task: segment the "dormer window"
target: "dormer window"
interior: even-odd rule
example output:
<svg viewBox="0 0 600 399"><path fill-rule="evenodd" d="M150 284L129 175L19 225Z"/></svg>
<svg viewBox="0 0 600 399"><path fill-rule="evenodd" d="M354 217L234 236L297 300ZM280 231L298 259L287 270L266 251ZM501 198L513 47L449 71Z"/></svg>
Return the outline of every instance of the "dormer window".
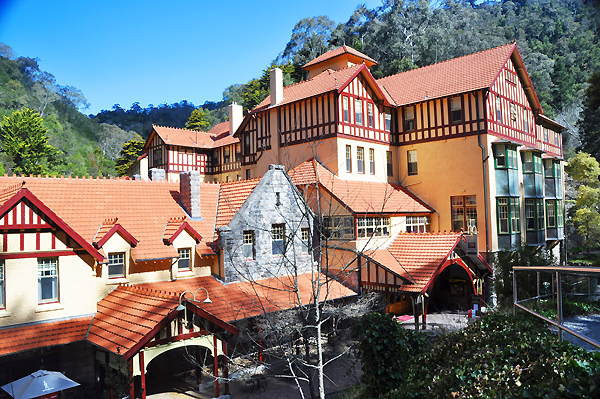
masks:
<svg viewBox="0 0 600 399"><path fill-rule="evenodd" d="M108 255L109 264L108 265L108 278L117 278L125 276L125 253L113 253Z"/></svg>
<svg viewBox="0 0 600 399"><path fill-rule="evenodd" d="M190 271L191 269L191 249L189 248L181 248L183 249L178 249L179 260L178 261L178 270L181 271Z"/></svg>

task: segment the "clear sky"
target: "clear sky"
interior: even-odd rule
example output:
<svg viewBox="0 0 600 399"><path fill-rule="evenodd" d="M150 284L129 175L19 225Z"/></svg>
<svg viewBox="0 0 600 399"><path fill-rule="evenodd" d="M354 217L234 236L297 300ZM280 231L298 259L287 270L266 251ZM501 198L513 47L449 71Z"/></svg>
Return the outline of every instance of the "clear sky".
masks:
<svg viewBox="0 0 600 399"><path fill-rule="evenodd" d="M285 1L263 0L245 1L233 0L226 2L198 0L159 1L109 0L96 1L76 0L0 0L0 41L11 47L16 56L38 58L41 70L53 73L59 85L69 85L80 89L91 105L85 113L95 114L116 104L127 109L136 101L143 107L187 100L198 106L207 101L221 101L224 88L235 83L244 83L258 76L284 48L290 38L294 25L303 18L327 14L335 23L345 23L362 0L317 0ZM367 0L366 5L370 9L382 4L381 0Z"/></svg>

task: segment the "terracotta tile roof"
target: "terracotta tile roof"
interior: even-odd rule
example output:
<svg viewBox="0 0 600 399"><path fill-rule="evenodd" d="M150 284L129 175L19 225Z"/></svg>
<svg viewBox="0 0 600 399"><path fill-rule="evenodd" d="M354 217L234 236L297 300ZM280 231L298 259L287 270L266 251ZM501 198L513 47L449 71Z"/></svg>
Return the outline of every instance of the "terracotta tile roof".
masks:
<svg viewBox="0 0 600 399"><path fill-rule="evenodd" d="M394 270L395 264L384 265L399 274L406 271L416 283L410 285L403 285L402 290L409 292L422 292L426 287L435 273L443 264L462 237L462 233L401 233L387 249L387 250L403 268Z"/></svg>
<svg viewBox="0 0 600 399"><path fill-rule="evenodd" d="M0 206L4 204L7 200L16 194L23 186L23 182L21 181L17 183L16 183L11 186L3 188L0 192ZM6 174L5 177L9 177Z"/></svg>
<svg viewBox="0 0 600 399"><path fill-rule="evenodd" d="M153 130L166 144L197 148L212 148L215 135L211 133L193 130L189 130L169 127L165 127L156 125L153 125Z"/></svg>
<svg viewBox="0 0 600 399"><path fill-rule="evenodd" d="M317 161L313 159L305 162L289 172L292 181L297 185L315 184L317 177L321 186L329 192L350 210L356 214L370 214L381 213L394 214L417 213L431 213L434 209L419 199L407 189L401 186L386 183L354 181L340 179Z"/></svg>
<svg viewBox="0 0 600 399"><path fill-rule="evenodd" d="M120 354L127 356L127 352L140 343L149 341L160 328L162 323L166 321L167 317L176 313L175 309L178 304L179 296L172 292L163 292L134 285L135 286L120 286L99 302L97 311L88 333L87 340L114 353L119 349Z"/></svg>
<svg viewBox="0 0 600 399"><path fill-rule="evenodd" d="M24 181L27 188L70 227L83 237L86 242L91 243L106 218L118 218L118 224L139 241L132 253L136 260L160 259L177 256L177 252L170 246L164 244L162 238L168 221L173 218L186 216L185 212L179 204L179 183L124 180L114 179L41 178L31 177L0 177L0 190ZM211 242L214 232L219 192L219 184L201 183L201 213L203 220L188 221L192 227L204 238L198 247L201 254L215 254L206 244Z"/></svg>
<svg viewBox="0 0 600 399"><path fill-rule="evenodd" d="M224 134L228 134L229 132L229 121L225 121L217 124L212 128L209 131L209 133L213 134L217 137Z"/></svg>
<svg viewBox="0 0 600 399"><path fill-rule="evenodd" d="M260 177L256 179L254 179L225 183L221 183L221 191L219 199L218 212L216 227L219 227L227 225L247 199L257 185L260 181Z"/></svg>
<svg viewBox="0 0 600 399"><path fill-rule="evenodd" d="M379 79L377 83L388 91L397 106L420 102L426 99L434 99L491 87L504 65L516 49L516 43L507 45L431 65Z"/></svg>
<svg viewBox="0 0 600 399"><path fill-rule="evenodd" d="M0 330L0 356L6 355L39 348L67 344L83 340L84 339L92 320L92 316L84 316L86 317L72 318L67 320L63 320L46 322L2 328Z"/></svg>
<svg viewBox="0 0 600 399"><path fill-rule="evenodd" d="M169 244L173 244L174 240L178 237L181 232L185 231L199 243L202 239L202 237L189 223L186 217L177 217L175 218L171 218L167 224L165 231L163 235L163 241Z"/></svg>
<svg viewBox="0 0 600 399"><path fill-rule="evenodd" d="M105 219L93 240L93 245L97 248L101 248L106 241L116 233L118 233L131 245L135 247L139 241L126 231L121 225L117 223L118 218L113 218L111 219Z"/></svg>
<svg viewBox="0 0 600 399"><path fill-rule="evenodd" d="M216 139L213 145L213 148L216 148L232 144L239 143L239 138L235 137L231 135L226 135L224 136Z"/></svg>
<svg viewBox="0 0 600 399"><path fill-rule="evenodd" d="M368 64L373 65L378 63L375 60L356 50L348 46L345 45L329 51L323 54L304 65L303 68L307 68L330 59L337 57L343 54L350 54L360 58L366 60Z"/></svg>

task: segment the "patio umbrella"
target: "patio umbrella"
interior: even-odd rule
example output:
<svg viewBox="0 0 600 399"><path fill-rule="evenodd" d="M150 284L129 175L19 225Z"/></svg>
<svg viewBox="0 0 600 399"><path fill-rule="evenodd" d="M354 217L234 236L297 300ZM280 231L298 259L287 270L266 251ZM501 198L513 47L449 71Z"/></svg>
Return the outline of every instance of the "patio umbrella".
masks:
<svg viewBox="0 0 600 399"><path fill-rule="evenodd" d="M1 388L15 399L27 399L34 398L81 385L71 380L59 372L42 370L39 370L34 373L5 385Z"/></svg>

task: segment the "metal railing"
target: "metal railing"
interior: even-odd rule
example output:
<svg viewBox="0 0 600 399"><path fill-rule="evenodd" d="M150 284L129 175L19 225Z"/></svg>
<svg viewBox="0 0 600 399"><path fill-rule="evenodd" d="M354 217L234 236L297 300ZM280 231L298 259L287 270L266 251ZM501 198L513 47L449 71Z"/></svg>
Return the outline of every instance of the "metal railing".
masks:
<svg viewBox="0 0 600 399"><path fill-rule="evenodd" d="M563 332L567 332L589 344L594 346L600 349L600 343L588 337L582 335L563 325L563 305L562 276L563 274L600 277L600 267L566 266L513 266L513 313L516 317L517 309L520 309L541 319L558 328L558 336L561 343L563 340ZM517 271L537 272L538 278L537 295L534 297L518 300ZM548 318L535 311L523 306L524 303L529 301L552 298L556 294L557 314L557 321ZM546 272L555 274L556 292L544 295L540 295L539 276L539 272Z"/></svg>

